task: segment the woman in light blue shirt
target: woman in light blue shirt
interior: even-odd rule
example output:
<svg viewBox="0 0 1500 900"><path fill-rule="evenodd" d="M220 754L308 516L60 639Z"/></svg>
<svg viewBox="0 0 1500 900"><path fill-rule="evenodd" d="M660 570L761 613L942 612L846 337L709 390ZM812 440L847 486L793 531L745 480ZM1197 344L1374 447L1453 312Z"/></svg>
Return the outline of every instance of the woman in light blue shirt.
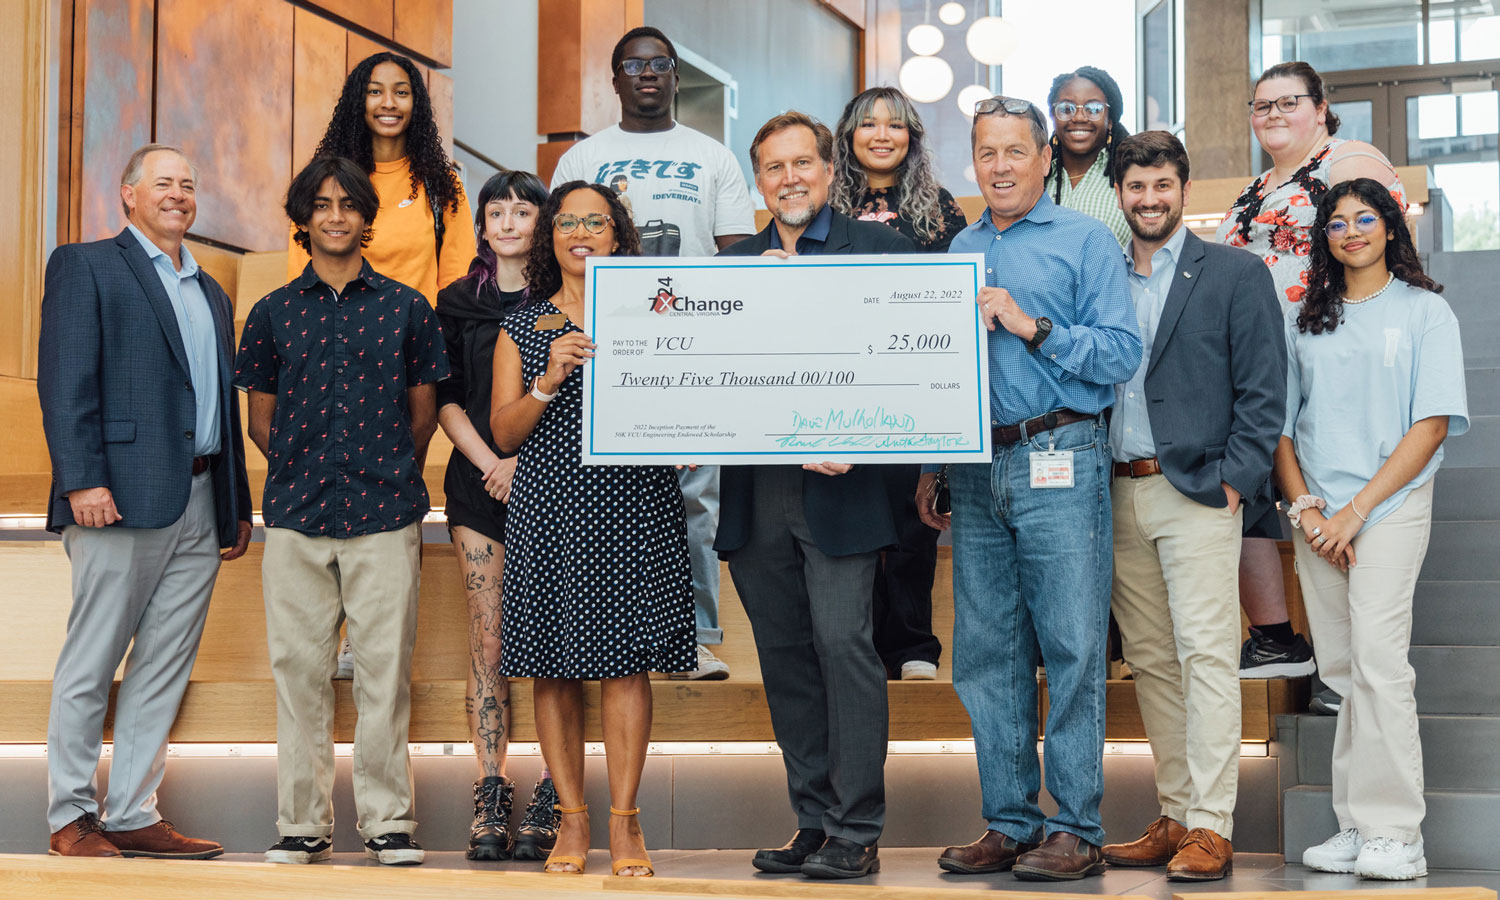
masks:
<svg viewBox="0 0 1500 900"><path fill-rule="evenodd" d="M1426 551L1431 524L1432 478L1442 459L1442 441L1469 429L1458 323L1434 282L1423 273L1400 207L1379 182L1362 178L1336 185L1320 200L1312 234L1308 289L1299 313L1285 322L1288 348L1288 416L1276 455L1275 474L1303 540L1294 542L1320 673L1327 684L1345 698L1338 714L1333 760L1333 803L1341 831L1304 854L1303 864L1319 870L1401 881L1427 874L1420 827L1425 811L1413 672L1408 660L1414 587Z"/></svg>

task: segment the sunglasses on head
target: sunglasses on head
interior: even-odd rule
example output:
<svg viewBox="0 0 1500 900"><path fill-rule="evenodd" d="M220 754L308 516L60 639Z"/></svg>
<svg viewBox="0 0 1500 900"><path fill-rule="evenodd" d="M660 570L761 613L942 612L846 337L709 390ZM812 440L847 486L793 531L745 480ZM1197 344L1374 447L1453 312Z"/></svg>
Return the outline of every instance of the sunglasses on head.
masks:
<svg viewBox="0 0 1500 900"><path fill-rule="evenodd" d="M1068 101L1059 101L1053 105L1052 110L1055 118L1059 121L1072 120L1080 110L1084 113L1085 118L1090 121L1099 121L1109 107L1107 103L1096 100L1091 100L1081 105Z"/></svg>
<svg viewBox="0 0 1500 900"><path fill-rule="evenodd" d="M1041 117L1040 113L1032 103L1023 99L1002 96L999 95L977 102L975 106L975 116L994 114L1006 115L1025 116L1030 118L1045 130L1046 126Z"/></svg>
<svg viewBox="0 0 1500 900"><path fill-rule="evenodd" d="M553 223L556 230L563 234L570 234L581 225L591 234L601 234L608 224L612 224L613 220L611 216L603 214L592 214L582 217L569 214L559 214L554 217Z"/></svg>
<svg viewBox="0 0 1500 900"><path fill-rule="evenodd" d="M1381 221L1380 217L1371 213L1364 213L1355 217L1352 224L1355 233L1362 234L1367 234L1373 231L1377 223ZM1340 220L1335 220L1327 223L1324 229L1326 236L1331 240L1341 240L1349 231L1350 223Z"/></svg>
<svg viewBox="0 0 1500 900"><path fill-rule="evenodd" d="M648 66L652 72L658 75L665 75L677 67L675 61L666 56L658 56L648 60L636 58L629 58L622 60L619 67L626 75L632 77L640 75Z"/></svg>

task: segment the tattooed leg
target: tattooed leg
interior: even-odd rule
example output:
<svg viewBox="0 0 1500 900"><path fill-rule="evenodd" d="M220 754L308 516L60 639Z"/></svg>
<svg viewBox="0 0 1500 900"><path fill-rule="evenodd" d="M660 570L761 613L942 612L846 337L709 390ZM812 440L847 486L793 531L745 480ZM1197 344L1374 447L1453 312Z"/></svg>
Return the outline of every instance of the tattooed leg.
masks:
<svg viewBox="0 0 1500 900"><path fill-rule="evenodd" d="M501 645L501 589L504 554L504 546L468 528L456 526L452 529L455 549L465 586L468 607L470 662L465 703L473 742L482 777L503 775L510 728L510 698L508 682L500 673Z"/></svg>

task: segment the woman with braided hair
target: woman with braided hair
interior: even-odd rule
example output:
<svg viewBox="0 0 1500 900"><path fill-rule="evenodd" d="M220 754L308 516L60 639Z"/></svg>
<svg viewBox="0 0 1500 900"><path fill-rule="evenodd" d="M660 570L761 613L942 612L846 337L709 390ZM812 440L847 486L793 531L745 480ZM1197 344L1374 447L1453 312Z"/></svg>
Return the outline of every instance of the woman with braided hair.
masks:
<svg viewBox="0 0 1500 900"><path fill-rule="evenodd" d="M313 155L351 158L366 170L380 200L378 227L363 254L377 272L412 288L434 303L439 290L465 275L476 252L473 216L460 180L444 150L422 71L410 59L392 52L378 52L361 61L347 77L327 130ZM288 277L297 277L309 261L306 253L289 240Z"/></svg>
<svg viewBox="0 0 1500 900"><path fill-rule="evenodd" d="M1048 95L1048 104L1054 127L1050 143L1052 158L1045 189L1056 203L1085 213L1101 221L1109 227L1123 247L1130 242L1130 231L1118 203L1109 174L1112 148L1130 134L1119 121L1123 111L1123 97L1115 80L1104 70L1090 66L1083 66L1055 77Z"/></svg>

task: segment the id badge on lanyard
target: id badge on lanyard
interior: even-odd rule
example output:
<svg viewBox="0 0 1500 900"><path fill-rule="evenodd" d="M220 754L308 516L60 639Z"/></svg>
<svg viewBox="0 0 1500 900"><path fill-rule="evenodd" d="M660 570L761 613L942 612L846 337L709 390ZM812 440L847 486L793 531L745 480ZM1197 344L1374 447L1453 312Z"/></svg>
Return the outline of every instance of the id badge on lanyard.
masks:
<svg viewBox="0 0 1500 900"><path fill-rule="evenodd" d="M1058 451L1054 450L1055 440L1049 432L1049 447L1047 451L1033 451L1030 455L1030 485L1032 489L1071 488L1075 485L1073 454L1072 450Z"/></svg>

